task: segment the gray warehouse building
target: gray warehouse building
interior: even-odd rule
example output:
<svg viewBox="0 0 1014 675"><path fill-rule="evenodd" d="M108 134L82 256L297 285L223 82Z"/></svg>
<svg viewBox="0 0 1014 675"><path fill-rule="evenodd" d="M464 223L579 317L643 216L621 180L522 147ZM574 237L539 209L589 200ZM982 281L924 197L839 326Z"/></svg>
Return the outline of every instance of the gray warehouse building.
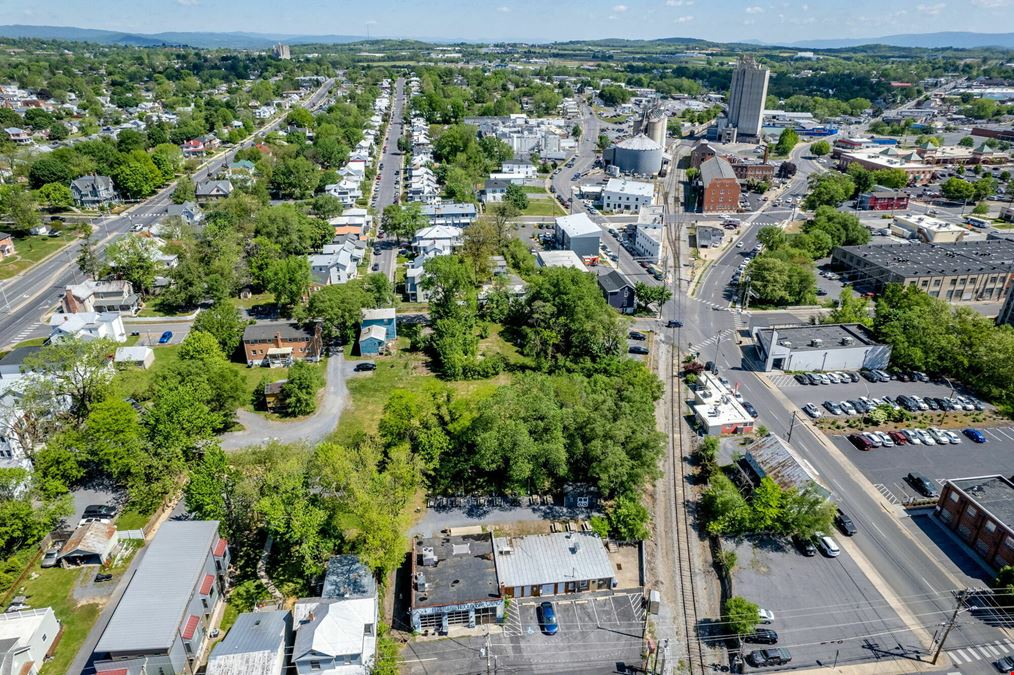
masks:
<svg viewBox="0 0 1014 675"><path fill-rule="evenodd" d="M858 324L836 324L814 325L799 325L762 327L754 329L753 334L759 358L763 363L762 370L809 371L858 370L864 368L882 369L888 367L891 351L890 346L876 342L867 328Z"/></svg>
<svg viewBox="0 0 1014 675"><path fill-rule="evenodd" d="M852 283L858 290L880 292L889 283L917 286L932 296L949 302L1003 302L1014 283L1014 240L1002 238L991 238L986 240L951 243L914 243L837 247L832 254L832 265L842 272L843 279Z"/></svg>
<svg viewBox="0 0 1014 675"><path fill-rule="evenodd" d="M663 147L643 133L610 146L604 153L604 158L606 162L617 167L621 172L633 174L654 175L661 170L663 155Z"/></svg>
<svg viewBox="0 0 1014 675"><path fill-rule="evenodd" d="M584 213L577 213L572 215L557 217L555 223L555 240L558 248L572 251L581 257L590 256L598 256L601 237L601 228Z"/></svg>

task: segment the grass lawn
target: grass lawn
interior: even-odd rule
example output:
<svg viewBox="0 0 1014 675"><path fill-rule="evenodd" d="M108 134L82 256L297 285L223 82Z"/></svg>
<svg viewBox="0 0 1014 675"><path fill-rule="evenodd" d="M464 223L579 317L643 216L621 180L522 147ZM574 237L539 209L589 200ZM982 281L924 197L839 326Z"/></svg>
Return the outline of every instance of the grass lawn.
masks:
<svg viewBox="0 0 1014 675"><path fill-rule="evenodd" d="M68 245L75 239L75 235L69 234L62 234L58 237L40 236L33 235L14 239L16 253L0 262L0 279L8 279L30 268L44 258Z"/></svg>
<svg viewBox="0 0 1014 675"><path fill-rule="evenodd" d="M520 215L529 216L556 216L565 214L564 210L559 205L555 199L530 199L528 206Z"/></svg>
<svg viewBox="0 0 1014 675"><path fill-rule="evenodd" d="M52 607L63 628L63 633L53 658L42 666L41 673L45 675L61 675L68 672L69 666L97 618L101 608L101 604L93 603L78 605L73 598L73 589L78 580L96 574L96 568L90 567L75 569L56 568L36 569L38 575L34 579L27 578L18 591L28 596L30 604L34 607Z"/></svg>

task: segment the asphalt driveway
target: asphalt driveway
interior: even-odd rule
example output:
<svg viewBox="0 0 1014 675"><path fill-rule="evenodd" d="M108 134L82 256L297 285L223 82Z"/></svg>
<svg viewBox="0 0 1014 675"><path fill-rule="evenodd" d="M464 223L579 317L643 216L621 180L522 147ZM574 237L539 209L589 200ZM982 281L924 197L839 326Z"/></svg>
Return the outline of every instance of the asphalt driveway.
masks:
<svg viewBox="0 0 1014 675"><path fill-rule="evenodd" d="M313 444L322 440L335 429L347 401L348 393L345 379L352 364L346 363L342 355L338 354L328 360L326 368L326 383L324 392L317 411L304 419L291 421L279 421L269 420L258 414L241 408L237 413L238 422L243 426L243 430L225 433L221 439L222 448L227 451L267 443L273 440L283 443L294 443L301 442Z"/></svg>

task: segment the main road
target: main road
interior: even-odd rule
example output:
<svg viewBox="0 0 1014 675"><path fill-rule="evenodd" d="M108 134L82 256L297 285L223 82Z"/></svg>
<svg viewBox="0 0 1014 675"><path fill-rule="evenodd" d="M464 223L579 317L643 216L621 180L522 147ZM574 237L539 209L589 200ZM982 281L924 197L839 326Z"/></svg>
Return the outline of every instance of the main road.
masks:
<svg viewBox="0 0 1014 675"><path fill-rule="evenodd" d="M0 283L0 346L7 346L28 338L49 335L48 329L42 322L43 316L57 304L67 285L81 282L83 278L75 262L81 247L81 240L75 240L56 254L9 280ZM175 181L151 197L129 208L120 215L100 217L93 221L94 243L97 252L101 252L112 242L138 225L150 225L164 216L175 187ZM192 176L197 182L215 174L232 161L239 149L252 145L261 135L274 130L284 121L284 115L271 121L241 142L208 159ZM334 83L334 79L329 79L305 101L308 108L315 109L323 103Z"/></svg>

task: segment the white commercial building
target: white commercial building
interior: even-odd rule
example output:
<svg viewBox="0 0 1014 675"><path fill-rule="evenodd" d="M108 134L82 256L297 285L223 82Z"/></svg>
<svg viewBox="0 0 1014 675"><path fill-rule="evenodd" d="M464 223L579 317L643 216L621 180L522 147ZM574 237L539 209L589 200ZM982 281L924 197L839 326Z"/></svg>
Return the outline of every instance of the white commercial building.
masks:
<svg viewBox="0 0 1014 675"><path fill-rule="evenodd" d="M654 187L652 183L629 180L618 178L611 178L607 183L602 194L602 206L604 211L625 211L636 212L643 206L648 206L652 204L654 193Z"/></svg>

